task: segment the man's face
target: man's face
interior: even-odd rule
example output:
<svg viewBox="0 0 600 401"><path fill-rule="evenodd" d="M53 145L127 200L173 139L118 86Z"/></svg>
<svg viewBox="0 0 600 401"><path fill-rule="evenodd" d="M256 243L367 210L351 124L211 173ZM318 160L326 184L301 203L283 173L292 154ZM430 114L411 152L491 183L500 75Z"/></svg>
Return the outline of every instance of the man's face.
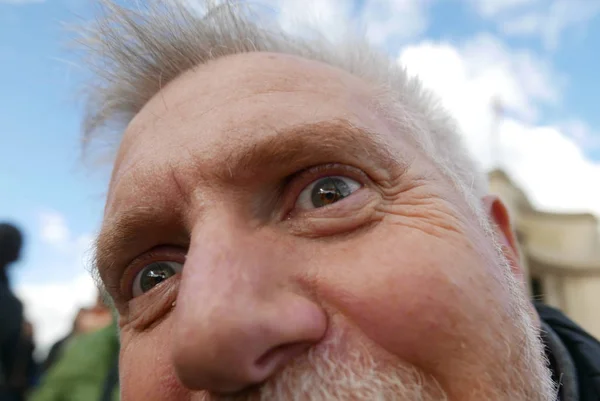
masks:
<svg viewBox="0 0 600 401"><path fill-rule="evenodd" d="M326 65L289 56L254 53L218 60L185 74L158 93L133 120L124 136L115 165L98 252L99 271L119 310L121 331L121 383L123 400L442 400L543 400L547 395L547 374L523 294L501 254L461 196L405 132L401 132L375 111L372 88L360 79ZM495 202L492 217L503 217L504 209Z"/></svg>

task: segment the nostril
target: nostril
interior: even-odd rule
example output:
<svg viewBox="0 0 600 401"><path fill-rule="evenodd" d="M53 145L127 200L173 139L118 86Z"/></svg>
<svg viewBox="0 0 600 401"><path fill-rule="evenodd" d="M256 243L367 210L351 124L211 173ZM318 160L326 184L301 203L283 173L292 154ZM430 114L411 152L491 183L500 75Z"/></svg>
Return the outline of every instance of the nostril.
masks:
<svg viewBox="0 0 600 401"><path fill-rule="evenodd" d="M192 391L206 391L222 394L232 394L263 383L286 367L292 364L313 346L318 344L327 332L327 316L320 306L308 299L291 292L277 292L267 298L246 285L241 286L234 300L218 298L223 290L207 291L215 296L200 307L196 289L190 286L193 281L183 279L181 285L175 312L176 325L172 345L172 362L182 385Z"/></svg>
<svg viewBox="0 0 600 401"><path fill-rule="evenodd" d="M301 355L310 348L311 344L307 343L293 343L289 344L283 344L272 348L255 361L255 367L265 375L268 377L278 370L282 368L293 359Z"/></svg>

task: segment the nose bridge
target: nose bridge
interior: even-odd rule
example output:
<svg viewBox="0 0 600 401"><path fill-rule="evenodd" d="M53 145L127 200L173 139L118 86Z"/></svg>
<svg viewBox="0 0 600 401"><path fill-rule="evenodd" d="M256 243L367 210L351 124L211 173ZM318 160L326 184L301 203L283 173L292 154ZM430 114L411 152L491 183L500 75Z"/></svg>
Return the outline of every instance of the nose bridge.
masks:
<svg viewBox="0 0 600 401"><path fill-rule="evenodd" d="M234 302L236 298L247 297L247 301L270 294L268 288L283 278L274 267L274 253L273 238L267 233L245 226L224 213L223 216L215 217L209 222L205 221L194 230L183 273L184 290L180 292L180 299L191 295L193 303L197 303L200 298L205 303L206 309L223 307L231 308L231 302L223 302L223 299ZM201 294L197 291L202 288L206 288ZM191 292L187 293L187 287L191 287ZM186 303L185 298L179 301ZM212 305L211 300L217 301Z"/></svg>
<svg viewBox="0 0 600 401"><path fill-rule="evenodd" d="M292 290L290 271L276 255L276 240L270 235L236 223L229 218L206 222L193 233L191 245L184 268L174 315L175 334L173 340L173 363L183 384L194 389L208 389L218 391L232 391L263 381L284 363L311 343L320 339L325 331L326 319L320 308L310 300Z"/></svg>
<svg viewBox="0 0 600 401"><path fill-rule="evenodd" d="M227 315L231 318L241 318L251 305L269 294L268 288L277 278L271 268L272 258L270 254L272 247L265 246L265 236L236 221L229 214L223 213L205 220L194 229L190 246L183 271L182 281L178 298L178 310L185 314L187 319L209 320L220 315Z"/></svg>

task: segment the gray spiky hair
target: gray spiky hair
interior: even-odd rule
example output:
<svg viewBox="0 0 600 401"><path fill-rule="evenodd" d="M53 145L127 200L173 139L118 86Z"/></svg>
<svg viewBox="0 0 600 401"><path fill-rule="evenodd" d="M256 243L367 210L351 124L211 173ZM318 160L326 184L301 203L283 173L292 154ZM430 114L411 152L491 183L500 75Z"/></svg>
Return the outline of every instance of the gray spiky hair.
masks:
<svg viewBox="0 0 600 401"><path fill-rule="evenodd" d="M294 55L328 64L342 69L372 84L378 94L376 102L385 114L398 128L399 132L408 133L424 152L465 196L472 207L478 210L478 198L486 192L485 177L465 150L455 122L441 107L434 96L422 87L418 79L409 77L404 69L393 60L369 46L364 39L349 35L345 40L335 44L328 41L322 36L298 37L291 36L275 25L262 22L245 2L200 0L197 8L191 8L176 0L148 0L133 7L123 7L110 0L99 0L103 14L83 31L82 39L94 77L87 89L87 109L83 129L85 143L96 138L107 138L110 130L118 142L122 131L144 105L166 85L183 73L209 61L230 55L249 52L272 52Z"/></svg>

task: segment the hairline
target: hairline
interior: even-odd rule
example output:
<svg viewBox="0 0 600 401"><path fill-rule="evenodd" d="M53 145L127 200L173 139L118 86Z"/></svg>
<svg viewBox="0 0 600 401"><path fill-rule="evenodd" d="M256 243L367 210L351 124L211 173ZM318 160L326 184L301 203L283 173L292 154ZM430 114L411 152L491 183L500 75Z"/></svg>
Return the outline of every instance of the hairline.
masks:
<svg viewBox="0 0 600 401"><path fill-rule="evenodd" d="M213 0L205 0L201 4L208 13L202 18L180 3L151 0L134 11L118 5L112 0L99 0L105 11L105 17L97 20L94 25L83 28L81 42L89 55L88 62L100 84L89 86L88 110L84 125L84 143L88 142L97 130L110 127L111 123L130 122L141 109L161 88L189 70L213 60L235 54L261 51L292 55L337 67L373 85L379 92L375 100L383 109L391 111L390 117L402 125L411 124L413 129L406 130L423 145L423 150L438 163L455 163L434 153L435 144L427 139L433 132L442 131L436 135L450 136L442 139L452 147L455 154L465 160L459 163L473 164L472 159L458 154L466 153L457 136L455 123L428 90L423 89L418 79L408 77L404 69L391 64L391 59L366 43L365 38L352 35L344 42L334 45L321 37L316 40L292 37L280 30L259 28L247 14L248 6L232 0L224 0L218 7ZM484 175L474 170L466 181L471 181L470 187L481 195L485 190ZM449 178L454 180L468 173L462 168L462 172ZM199 36L215 41L212 45L203 43ZM140 93L142 85L150 86Z"/></svg>

